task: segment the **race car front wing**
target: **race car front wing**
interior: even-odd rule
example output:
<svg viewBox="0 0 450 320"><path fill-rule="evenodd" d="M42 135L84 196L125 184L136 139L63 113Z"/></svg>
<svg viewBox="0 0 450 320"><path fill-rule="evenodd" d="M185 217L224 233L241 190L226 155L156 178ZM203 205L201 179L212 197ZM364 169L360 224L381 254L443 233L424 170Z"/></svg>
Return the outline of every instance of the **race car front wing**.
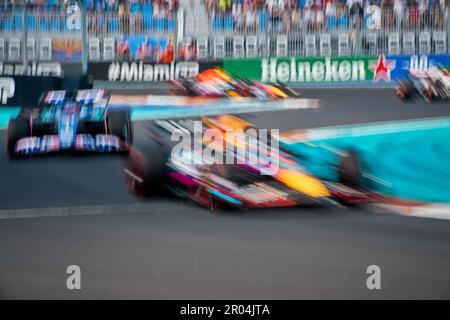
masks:
<svg viewBox="0 0 450 320"><path fill-rule="evenodd" d="M47 135L40 137L28 137L20 139L16 144L15 149L15 154L24 156L38 154L43 154L67 151L72 151L104 153L122 152L127 150L128 146L117 137L113 135L103 134L92 135L90 134L76 134L73 145L65 147L60 146L58 135Z"/></svg>

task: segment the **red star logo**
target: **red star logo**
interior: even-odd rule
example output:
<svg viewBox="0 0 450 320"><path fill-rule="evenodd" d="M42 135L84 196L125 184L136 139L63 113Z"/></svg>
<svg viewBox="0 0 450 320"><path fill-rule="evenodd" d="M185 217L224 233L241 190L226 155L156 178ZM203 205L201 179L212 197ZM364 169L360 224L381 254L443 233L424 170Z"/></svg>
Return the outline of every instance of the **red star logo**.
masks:
<svg viewBox="0 0 450 320"><path fill-rule="evenodd" d="M380 55L377 62L373 61L371 61L369 68L373 71L374 75L373 77L373 81L378 81L381 79L386 80L384 81L390 82L390 77L391 79L390 73L395 67L395 60L386 60L384 54L380 54Z"/></svg>

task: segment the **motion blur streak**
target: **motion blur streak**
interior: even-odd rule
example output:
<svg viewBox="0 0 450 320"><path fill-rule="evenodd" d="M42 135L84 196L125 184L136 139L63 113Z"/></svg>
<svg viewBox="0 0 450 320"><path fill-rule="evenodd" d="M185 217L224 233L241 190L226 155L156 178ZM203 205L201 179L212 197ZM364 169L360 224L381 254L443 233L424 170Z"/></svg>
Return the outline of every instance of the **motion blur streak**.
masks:
<svg viewBox="0 0 450 320"><path fill-rule="evenodd" d="M289 298L450 298L450 231L450 221L399 216L382 213L376 214L357 208L345 210L325 208L302 208L272 209L255 212L213 214L188 202L164 198L158 198L142 201L127 193L123 186L122 158L109 156L39 158L10 163L4 152L0 154L0 206L1 210L53 207L85 207L110 206L116 208L127 207L117 214L56 217L43 217L35 219L9 219L0 221L0 251L5 259L0 259L0 298L99 298L260 299ZM425 117L450 116L449 104L402 104L394 95L393 90L305 90L304 96L321 99L321 108L317 110L304 110L250 114L248 120L258 127L285 130ZM83 289L75 293L66 289L65 269L72 264L78 264L83 270ZM366 289L366 267L373 264L379 265L382 271L382 290L375 292ZM136 204L136 208L150 207L142 213L127 214L130 202ZM5 131L0 130L0 148L5 150ZM137 134L142 134L141 123L134 123Z"/></svg>
<svg viewBox="0 0 450 320"><path fill-rule="evenodd" d="M140 213L147 212L151 210L154 211L151 204L129 203L131 204L111 205L103 205L81 206L57 207L41 208L19 209L0 210L0 219L28 218L51 217L61 216L82 215L104 214L131 213Z"/></svg>

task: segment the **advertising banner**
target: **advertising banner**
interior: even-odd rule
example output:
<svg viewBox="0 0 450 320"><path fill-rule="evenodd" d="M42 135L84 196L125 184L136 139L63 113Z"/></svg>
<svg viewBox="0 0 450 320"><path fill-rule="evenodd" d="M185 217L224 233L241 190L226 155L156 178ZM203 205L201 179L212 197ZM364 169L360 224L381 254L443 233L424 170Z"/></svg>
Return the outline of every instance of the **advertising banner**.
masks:
<svg viewBox="0 0 450 320"><path fill-rule="evenodd" d="M72 61L77 62L81 61L82 55L82 43L81 39L73 38L52 38L52 56L54 60L65 61Z"/></svg>
<svg viewBox="0 0 450 320"><path fill-rule="evenodd" d="M174 57L174 49L172 44L173 42L171 37L167 38L161 37L156 38L145 36L130 36L117 39L117 55L118 59L127 61L134 60L140 60L146 62L169 63L173 61Z"/></svg>
<svg viewBox="0 0 450 320"><path fill-rule="evenodd" d="M57 90L62 88L62 79L57 77L51 77L47 76L43 77L29 76L0 76L0 106L16 106L25 107L36 106L37 103L42 93L49 90Z"/></svg>
<svg viewBox="0 0 450 320"><path fill-rule="evenodd" d="M80 77L82 72L82 68L81 63L73 63L51 62L30 62L26 64L20 63L16 63L0 62L0 76L31 76L40 77L44 76L59 77Z"/></svg>
<svg viewBox="0 0 450 320"><path fill-rule="evenodd" d="M37 106L41 94L47 91L54 90L68 90L91 89L92 85L87 78L82 76L75 77L63 77L65 78L50 76L8 76L2 75L0 78L0 107L6 106L27 107L33 107Z"/></svg>
<svg viewBox="0 0 450 320"><path fill-rule="evenodd" d="M373 78L373 73L370 67L370 62L376 57L328 57L306 58L302 57L292 58L273 58L259 59L237 60L224 60L224 69L234 75L240 76L265 82L322 82L350 82L363 81Z"/></svg>
<svg viewBox="0 0 450 320"><path fill-rule="evenodd" d="M400 79L405 77L407 73L406 72L407 70L418 71L422 71L434 66L441 66L450 69L450 55L442 55L428 54L430 55L423 54L419 55L403 56L388 56L387 58L395 61L395 69L391 70L391 75L392 79Z"/></svg>
<svg viewBox="0 0 450 320"><path fill-rule="evenodd" d="M266 82L313 83L352 83L365 81L380 82L390 82L405 76L408 69L416 70L420 69L424 70L432 66L438 65L449 68L450 62L450 55L418 55L396 56L387 56L381 54L377 56L331 57L318 57L308 58L304 57L227 60L224 61L224 69L228 72L234 75Z"/></svg>
<svg viewBox="0 0 450 320"><path fill-rule="evenodd" d="M223 67L223 61L215 61L206 63L191 61L185 61L173 62L166 64L144 63L141 61L135 61L133 62L109 62L89 63L88 68L88 73L92 80L115 81L121 81L128 82L132 81L145 82L153 82L174 80L182 78L190 78L194 77L200 72L213 67Z"/></svg>

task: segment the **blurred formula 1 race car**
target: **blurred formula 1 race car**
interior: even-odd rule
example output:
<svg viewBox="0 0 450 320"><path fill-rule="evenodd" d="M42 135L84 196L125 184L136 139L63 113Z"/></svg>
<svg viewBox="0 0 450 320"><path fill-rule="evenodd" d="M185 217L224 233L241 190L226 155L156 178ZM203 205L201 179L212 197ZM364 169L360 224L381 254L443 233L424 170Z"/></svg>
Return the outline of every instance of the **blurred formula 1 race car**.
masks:
<svg viewBox="0 0 450 320"><path fill-rule="evenodd" d="M419 96L428 102L435 100L450 99L450 72L444 68L433 67L424 71L409 71L407 79L398 82L396 92L400 99L405 101Z"/></svg>
<svg viewBox="0 0 450 320"><path fill-rule="evenodd" d="M174 153L175 147L172 139L174 132L182 132L195 137L196 120L191 119L169 120L159 120L149 124L147 128L148 138L130 148L128 163L125 169L127 186L130 191L140 196L145 196L160 190L163 185L177 195L190 199L202 206L214 211L223 205L243 209L294 206L304 204L314 204L339 205L338 199L344 202L367 202L367 195L358 189L359 179L359 160L355 154L349 153L340 163L338 182L324 182L310 174L287 154L282 151L273 153L273 142L262 141L253 125L238 117L231 115L216 116L202 119L204 133L211 128L222 133L223 139L214 139L206 141L202 138L201 144L214 151L214 156L209 156L194 146L190 145L182 150L182 155L177 157L178 151ZM267 170L270 156L272 163L276 156L277 168L272 174L262 174L264 169ZM244 134L236 139L227 137L226 130L243 130ZM252 155L261 154L261 150L265 150L262 157L253 162L247 161ZM217 155L223 159L232 159L232 161L214 162L212 158L217 159ZM250 144L251 138L258 143ZM265 148L259 148L265 143ZM259 145L256 151L254 145Z"/></svg>
<svg viewBox="0 0 450 320"><path fill-rule="evenodd" d="M63 91L50 91L42 95L39 106L32 108L23 108L15 119L10 119L7 130L7 146L9 155L13 157L60 152L86 151L91 152L123 152L127 151L132 138L131 125L129 111L124 109L113 109L108 107L109 98L105 96L103 90L81 90L73 92L68 92Z"/></svg>
<svg viewBox="0 0 450 320"><path fill-rule="evenodd" d="M186 96L215 97L229 97L234 98L251 97L263 99L281 99L299 96L299 94L280 83L272 83L266 84L253 80L249 80L241 78L235 78L219 67L206 70L191 79L175 80L171 82L172 86L171 93L175 95Z"/></svg>

